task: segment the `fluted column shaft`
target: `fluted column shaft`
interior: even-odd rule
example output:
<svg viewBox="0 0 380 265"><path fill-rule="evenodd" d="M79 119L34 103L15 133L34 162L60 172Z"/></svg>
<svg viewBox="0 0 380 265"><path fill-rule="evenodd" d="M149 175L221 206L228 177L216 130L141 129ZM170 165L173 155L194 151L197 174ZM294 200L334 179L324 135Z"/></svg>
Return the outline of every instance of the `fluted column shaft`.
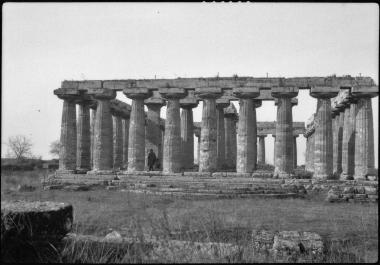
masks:
<svg viewBox="0 0 380 265"><path fill-rule="evenodd" d="M265 137L267 136L263 135L261 136L259 136L258 151L258 163L261 164L265 164Z"/></svg>
<svg viewBox="0 0 380 265"><path fill-rule="evenodd" d="M59 159L59 171L74 171L76 168L76 163L77 141L76 109L75 98L67 97L60 97L63 101L62 117L61 126L60 146Z"/></svg>
<svg viewBox="0 0 380 265"><path fill-rule="evenodd" d="M297 135L295 136L293 136L293 167L296 168L297 168L297 143L296 138L299 136Z"/></svg>
<svg viewBox="0 0 380 265"><path fill-rule="evenodd" d="M199 167L200 159L200 135L198 135L197 138L197 144L198 142L197 149L197 157L198 165Z"/></svg>
<svg viewBox="0 0 380 265"><path fill-rule="evenodd" d="M309 156L310 154L309 161L309 170L312 172L314 172L314 158L315 142L315 135L313 134L311 135L310 136L310 149Z"/></svg>
<svg viewBox="0 0 380 265"><path fill-rule="evenodd" d="M340 111L338 110L335 114L335 116L333 120L333 174L337 175L339 176L342 172L342 143L343 135L344 115L344 111Z"/></svg>
<svg viewBox="0 0 380 265"><path fill-rule="evenodd" d="M355 121L356 105L353 101L345 108L344 113L343 138L342 141L342 172L340 178L344 180L353 178L355 163Z"/></svg>
<svg viewBox="0 0 380 265"><path fill-rule="evenodd" d="M201 130L200 158L199 172L211 172L217 170L217 135L216 128L217 130L216 117L216 103L215 98L204 98L203 101L202 117Z"/></svg>
<svg viewBox="0 0 380 265"><path fill-rule="evenodd" d="M182 167L186 169L191 168L193 167L194 161L194 147L193 124L193 112L192 107L184 107L183 109L182 107L181 118L181 131L182 153Z"/></svg>
<svg viewBox="0 0 380 265"><path fill-rule="evenodd" d="M91 167L90 163L91 155L91 143L90 120L90 115L89 102L79 102L78 105L79 106L78 110L77 133L77 160L76 164L78 170L83 171L88 171Z"/></svg>
<svg viewBox="0 0 380 265"><path fill-rule="evenodd" d="M145 163L145 124L144 101L144 97L132 97L132 105L130 117L129 133L128 148L128 172L139 171L143 171Z"/></svg>
<svg viewBox="0 0 380 265"><path fill-rule="evenodd" d="M357 179L365 179L368 174L373 174L374 164L374 142L373 121L372 106L370 97L362 97L358 99L357 106L357 110L355 120L355 148L354 155L355 159L354 178Z"/></svg>
<svg viewBox="0 0 380 265"><path fill-rule="evenodd" d="M94 156L93 157L94 149L94 142L95 128L96 112L96 108L90 110L91 121L90 126L91 135L90 142L91 140L90 147L90 166L91 170L93 168L93 164Z"/></svg>
<svg viewBox="0 0 380 265"><path fill-rule="evenodd" d="M225 161L228 168L235 168L236 166L236 147L237 143L236 130L236 120L235 122L236 117L234 116L225 115L224 121L225 127Z"/></svg>
<svg viewBox="0 0 380 265"><path fill-rule="evenodd" d="M160 164L162 164L162 157L159 156L162 143L162 140L160 124L160 112L162 105L160 104L146 104L148 108L147 118L145 147L146 151L145 155L146 161L145 165L147 166L148 161L147 160L148 154L151 148L153 150L159 160Z"/></svg>
<svg viewBox="0 0 380 265"><path fill-rule="evenodd" d="M123 158L123 135L122 118L119 116L113 115L112 120L113 118L113 167L115 170L119 170L122 168Z"/></svg>
<svg viewBox="0 0 380 265"><path fill-rule="evenodd" d="M105 171L112 170L113 166L113 129L112 116L110 110L110 99L97 98L97 105L95 125L94 146L93 154L94 158L93 165L93 171Z"/></svg>
<svg viewBox="0 0 380 265"><path fill-rule="evenodd" d="M123 169L127 169L128 167L128 149L129 131L129 118L125 118L123 119L122 120L122 126L123 144L123 148L122 153L123 151L123 156L122 165Z"/></svg>
<svg viewBox="0 0 380 265"><path fill-rule="evenodd" d="M337 114L333 112L332 115L332 126L333 142L332 140L333 146L333 173L335 173L337 172L338 162L338 135L339 127L338 129L339 123L339 116L335 115Z"/></svg>
<svg viewBox="0 0 380 265"><path fill-rule="evenodd" d="M293 129L292 122L293 124L292 113L292 107L291 98L278 98L277 112L276 135L276 139L275 168L274 175L280 177L288 177L293 171Z"/></svg>
<svg viewBox="0 0 380 265"><path fill-rule="evenodd" d="M274 142L273 157L273 165L275 165L276 157L276 136L274 135L272 135Z"/></svg>
<svg viewBox="0 0 380 265"><path fill-rule="evenodd" d="M306 138L306 142L305 159L305 170L308 171L309 171L309 168L310 164L309 166L310 160L309 162L310 154L310 134L309 136L305 136Z"/></svg>
<svg viewBox="0 0 380 265"><path fill-rule="evenodd" d="M315 126L315 139L314 162L314 178L326 179L332 177L333 169L333 148L332 150L333 143L332 130L331 107L331 103L330 98L318 98L320 103L317 110L316 117L314 122Z"/></svg>
<svg viewBox="0 0 380 265"><path fill-rule="evenodd" d="M257 152L255 152L256 146L256 118L254 114L255 110L253 99L243 98L239 100L239 117L238 126L237 149L237 160L236 171L239 173L248 173L253 172L256 168Z"/></svg>
<svg viewBox="0 0 380 265"><path fill-rule="evenodd" d="M163 159L163 171L173 173L180 172L181 168L181 159L182 161L181 152L181 132L180 111L179 98L168 98L167 104L166 115L165 129Z"/></svg>

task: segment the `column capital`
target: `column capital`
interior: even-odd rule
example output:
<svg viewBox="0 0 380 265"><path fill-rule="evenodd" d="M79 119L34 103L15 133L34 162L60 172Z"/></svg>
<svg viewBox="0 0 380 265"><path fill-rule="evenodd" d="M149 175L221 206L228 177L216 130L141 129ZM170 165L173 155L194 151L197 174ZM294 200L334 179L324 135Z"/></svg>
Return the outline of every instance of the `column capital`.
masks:
<svg viewBox="0 0 380 265"><path fill-rule="evenodd" d="M224 116L229 118L233 118L236 119L237 117L237 111L235 107L231 102L230 105L226 108L224 110Z"/></svg>
<svg viewBox="0 0 380 265"><path fill-rule="evenodd" d="M165 99L179 99L183 98L187 96L187 91L183 88L159 88L158 93Z"/></svg>
<svg viewBox="0 0 380 265"><path fill-rule="evenodd" d="M247 86L245 87L239 87L233 88L232 93L234 96L240 99L251 99L260 96L260 91L259 87L251 86Z"/></svg>
<svg viewBox="0 0 380 265"><path fill-rule="evenodd" d="M209 86L211 87L205 87L195 88L195 95L202 99L215 98L213 99L219 98L222 94L222 89L219 87L215 87Z"/></svg>
<svg viewBox="0 0 380 265"><path fill-rule="evenodd" d="M339 92L339 88L337 87L319 86L315 86L310 88L310 96L311 96L318 99L329 99L337 96Z"/></svg>
<svg viewBox="0 0 380 265"><path fill-rule="evenodd" d="M193 108L196 108L198 106L198 102L200 102L194 97L186 97L182 99L180 99L180 107L186 109L191 108L189 109Z"/></svg>
<svg viewBox="0 0 380 265"><path fill-rule="evenodd" d="M135 87L137 88L125 88L123 91L124 94L129 98L134 99L132 100L140 99L144 99L144 100L152 96L152 91L147 88L139 87L140 88Z"/></svg>
<svg viewBox="0 0 380 265"><path fill-rule="evenodd" d="M153 106L161 107L166 105L166 103L164 99L161 96L158 91L153 91L152 94L152 96L144 100L144 104L148 106L149 107L155 107Z"/></svg>
<svg viewBox="0 0 380 265"><path fill-rule="evenodd" d="M229 106L230 105L230 101L228 99L224 98L218 98L220 99L216 99L216 108L221 109L223 109Z"/></svg>
<svg viewBox="0 0 380 265"><path fill-rule="evenodd" d="M378 96L379 90L378 86L374 86L362 87L356 86L351 88L351 94L356 98L369 98Z"/></svg>
<svg viewBox="0 0 380 265"><path fill-rule="evenodd" d="M71 101L75 100L79 98L80 94L79 90L75 89L67 88L59 88L54 90L54 94L59 98L64 100L68 100Z"/></svg>
<svg viewBox="0 0 380 265"><path fill-rule="evenodd" d="M279 98L292 98L297 96L299 91L298 87L292 87L288 86L286 87L274 86L273 88L272 86L271 93L272 97Z"/></svg>

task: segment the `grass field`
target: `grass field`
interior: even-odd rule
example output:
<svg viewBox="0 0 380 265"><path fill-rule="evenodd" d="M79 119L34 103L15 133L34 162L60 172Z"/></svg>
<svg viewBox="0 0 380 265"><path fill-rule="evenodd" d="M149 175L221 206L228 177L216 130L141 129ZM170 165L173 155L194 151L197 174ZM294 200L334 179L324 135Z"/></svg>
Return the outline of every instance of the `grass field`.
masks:
<svg viewBox="0 0 380 265"><path fill-rule="evenodd" d="M114 229L123 235L129 236L137 231L149 234L163 235L179 231L204 231L203 236L206 241L222 231L230 229L243 229L292 230L316 232L330 241L339 243L329 247L342 251L349 252L355 255L354 261L375 262L378 258L378 205L373 203L362 204L358 203L329 203L324 201L325 194L317 194L309 196L305 199L239 199L195 200L180 199L169 196L162 196L103 190L81 191L73 192L58 190L42 190L40 179L47 172L39 171L1 174L1 200L48 200L72 203L74 210L74 233L89 234L104 236ZM26 184L37 187L34 191L22 192L8 190L19 184ZM331 257L330 261L344 262L338 256Z"/></svg>

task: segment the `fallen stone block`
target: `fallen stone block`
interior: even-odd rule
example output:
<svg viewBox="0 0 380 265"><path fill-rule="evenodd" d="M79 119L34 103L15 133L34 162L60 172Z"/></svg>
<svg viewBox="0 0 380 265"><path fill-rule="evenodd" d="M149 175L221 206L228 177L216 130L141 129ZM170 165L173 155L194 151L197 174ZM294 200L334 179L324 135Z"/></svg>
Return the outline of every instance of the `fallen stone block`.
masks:
<svg viewBox="0 0 380 265"><path fill-rule="evenodd" d="M372 202L378 202L378 195L368 195L368 200Z"/></svg>
<svg viewBox="0 0 380 265"><path fill-rule="evenodd" d="M378 193L377 188L368 186L365 186L364 189L365 189L365 193L369 195L377 195Z"/></svg>

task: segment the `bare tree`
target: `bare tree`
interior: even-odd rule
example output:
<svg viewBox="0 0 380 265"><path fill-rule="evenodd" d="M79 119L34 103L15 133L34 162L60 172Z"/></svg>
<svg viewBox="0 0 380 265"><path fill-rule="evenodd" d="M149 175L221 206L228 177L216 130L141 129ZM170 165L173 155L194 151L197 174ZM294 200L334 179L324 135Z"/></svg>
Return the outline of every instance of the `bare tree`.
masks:
<svg viewBox="0 0 380 265"><path fill-rule="evenodd" d="M53 141L50 145L50 154L51 154L55 157L59 157L59 153L61 144L60 145L60 140L57 140Z"/></svg>
<svg viewBox="0 0 380 265"><path fill-rule="evenodd" d="M8 142L7 144L9 148L8 152L9 150L10 155L18 160L21 160L29 157L32 156L31 149L33 145L31 139L30 139L23 135L15 135L17 136L12 136L8 138Z"/></svg>

